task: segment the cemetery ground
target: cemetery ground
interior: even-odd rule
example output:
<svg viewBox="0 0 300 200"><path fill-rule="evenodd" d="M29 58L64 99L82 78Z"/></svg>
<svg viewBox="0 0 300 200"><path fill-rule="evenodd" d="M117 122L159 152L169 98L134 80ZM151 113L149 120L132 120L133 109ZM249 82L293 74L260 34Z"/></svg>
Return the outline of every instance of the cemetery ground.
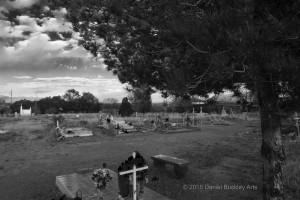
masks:
<svg viewBox="0 0 300 200"><path fill-rule="evenodd" d="M187 132L165 133L151 132L120 135L114 138L105 134L103 129L97 128L98 120L96 115L80 115L79 120L72 115L67 115L64 125L69 127L74 126L85 126L92 130L94 135L90 137L67 138L63 141L52 141L51 137L55 127L51 116L45 115L41 116L18 118L0 118L0 130L7 130L8 132L0 134L0 200L12 200L24 199L29 200L58 199L61 194L55 184L55 177L59 175L70 174L84 168L99 168L103 162L107 163L109 168L115 171L120 164L135 150L139 151L147 160L149 168L149 176L150 182L145 186L174 200L215 200L219 199L230 200L251 200L261 199L262 177L260 154L261 137L259 120L244 120L237 118L226 118L230 125L212 125L204 122L201 131L197 130ZM299 142L284 141L287 159L284 165L284 171L287 199L295 200L300 198L300 163L299 159L300 147ZM190 161L188 173L185 178L177 180L171 166L162 171L155 169L152 164L150 157L158 154L162 154L184 159ZM159 178L158 185L154 186L150 179L155 176ZM245 187L243 191L241 186Z"/></svg>

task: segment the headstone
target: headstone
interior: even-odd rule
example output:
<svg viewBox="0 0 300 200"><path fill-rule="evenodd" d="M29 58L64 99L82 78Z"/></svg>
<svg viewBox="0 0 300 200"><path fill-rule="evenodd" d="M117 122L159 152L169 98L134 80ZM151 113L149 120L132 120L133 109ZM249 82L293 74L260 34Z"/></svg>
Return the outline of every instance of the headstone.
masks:
<svg viewBox="0 0 300 200"><path fill-rule="evenodd" d="M226 107L223 107L221 115L224 116L228 115L227 114L225 108Z"/></svg>
<svg viewBox="0 0 300 200"><path fill-rule="evenodd" d="M78 118L81 116L79 115L74 116L77 118Z"/></svg>
<svg viewBox="0 0 300 200"><path fill-rule="evenodd" d="M100 111L97 115L97 116L99 120L99 124L102 124L103 122L103 113Z"/></svg>
<svg viewBox="0 0 300 200"><path fill-rule="evenodd" d="M146 120L143 120L143 126L146 128L152 128L153 126L151 122L152 121L148 119L144 119Z"/></svg>
<svg viewBox="0 0 300 200"><path fill-rule="evenodd" d="M176 123L171 123L171 126L174 126L172 127L176 126Z"/></svg>

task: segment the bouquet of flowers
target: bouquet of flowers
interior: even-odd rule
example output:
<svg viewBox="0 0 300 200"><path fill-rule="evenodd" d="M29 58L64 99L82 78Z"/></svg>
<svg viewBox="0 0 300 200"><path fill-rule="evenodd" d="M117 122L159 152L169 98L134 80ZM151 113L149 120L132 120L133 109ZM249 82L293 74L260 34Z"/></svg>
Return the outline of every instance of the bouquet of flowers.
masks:
<svg viewBox="0 0 300 200"><path fill-rule="evenodd" d="M93 177L92 175L92 180L94 180L96 184L96 188L99 188L100 190L104 189L107 185L107 184L111 179L112 181L112 178L109 173L108 169L104 168L100 168L95 170L94 169Z"/></svg>

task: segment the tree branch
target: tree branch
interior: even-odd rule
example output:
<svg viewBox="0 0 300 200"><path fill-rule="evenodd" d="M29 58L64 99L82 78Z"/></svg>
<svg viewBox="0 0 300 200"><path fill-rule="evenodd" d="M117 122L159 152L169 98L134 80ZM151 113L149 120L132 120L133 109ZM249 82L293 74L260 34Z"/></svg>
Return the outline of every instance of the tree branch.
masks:
<svg viewBox="0 0 300 200"><path fill-rule="evenodd" d="M181 3L181 5L183 5L195 7L203 1L201 0L199 0L197 3L193 4L185 3Z"/></svg>
<svg viewBox="0 0 300 200"><path fill-rule="evenodd" d="M187 40L185 41L195 50L201 53L206 54L211 54L207 51L205 51L197 49L196 47Z"/></svg>
<svg viewBox="0 0 300 200"><path fill-rule="evenodd" d="M242 64L243 66L243 70L242 71L238 70L234 70L234 73L244 73L246 69L247 65Z"/></svg>
<svg viewBox="0 0 300 200"><path fill-rule="evenodd" d="M201 76L195 78L195 80L198 80L194 85L193 86L189 86L189 89L195 89L199 84L203 82L202 80L205 75L206 75L209 70L211 66L212 65L210 65ZM201 79L199 80L197 79Z"/></svg>

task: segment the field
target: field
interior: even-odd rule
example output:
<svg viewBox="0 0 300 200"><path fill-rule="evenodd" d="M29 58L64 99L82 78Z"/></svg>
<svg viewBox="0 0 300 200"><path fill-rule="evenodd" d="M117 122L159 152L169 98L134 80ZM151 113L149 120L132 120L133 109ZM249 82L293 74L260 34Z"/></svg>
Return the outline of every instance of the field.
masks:
<svg viewBox="0 0 300 200"><path fill-rule="evenodd" d="M215 200L219 199L230 200L252 200L261 199L261 182L262 176L260 156L260 146L261 140L259 120L254 117L246 119L241 116L231 117L207 116L202 119L197 119L197 123L202 122L201 131L179 132L170 134L153 132L129 134L112 137L105 134L103 130L97 127L98 121L96 114L82 115L78 118L73 115L66 115L62 126L70 127L75 126L86 126L93 131L94 136L82 138L69 138L59 142L51 140L55 126L51 116L44 115L40 116L19 118L0 118L0 130L7 130L7 133L0 133L0 200L29 200L58 199L61 194L55 185L55 176L72 173L79 169L92 167L99 168L103 162L107 163L109 168L116 171L117 167L130 155L132 151L137 150L146 157L149 167L149 179L156 175L159 179L157 187L150 181L146 186L174 200ZM300 163L299 159L300 147L299 142L284 141L287 159L284 168L286 192L286 199L295 200L300 198ZM164 154L181 158L191 161L187 176L181 180L176 179L171 166L164 171L158 171L153 167L150 155ZM141 123L141 119L129 118L125 120ZM232 186L245 186L244 190ZM223 186L222 190L215 189L219 186ZM175 120L176 116L170 119Z"/></svg>

